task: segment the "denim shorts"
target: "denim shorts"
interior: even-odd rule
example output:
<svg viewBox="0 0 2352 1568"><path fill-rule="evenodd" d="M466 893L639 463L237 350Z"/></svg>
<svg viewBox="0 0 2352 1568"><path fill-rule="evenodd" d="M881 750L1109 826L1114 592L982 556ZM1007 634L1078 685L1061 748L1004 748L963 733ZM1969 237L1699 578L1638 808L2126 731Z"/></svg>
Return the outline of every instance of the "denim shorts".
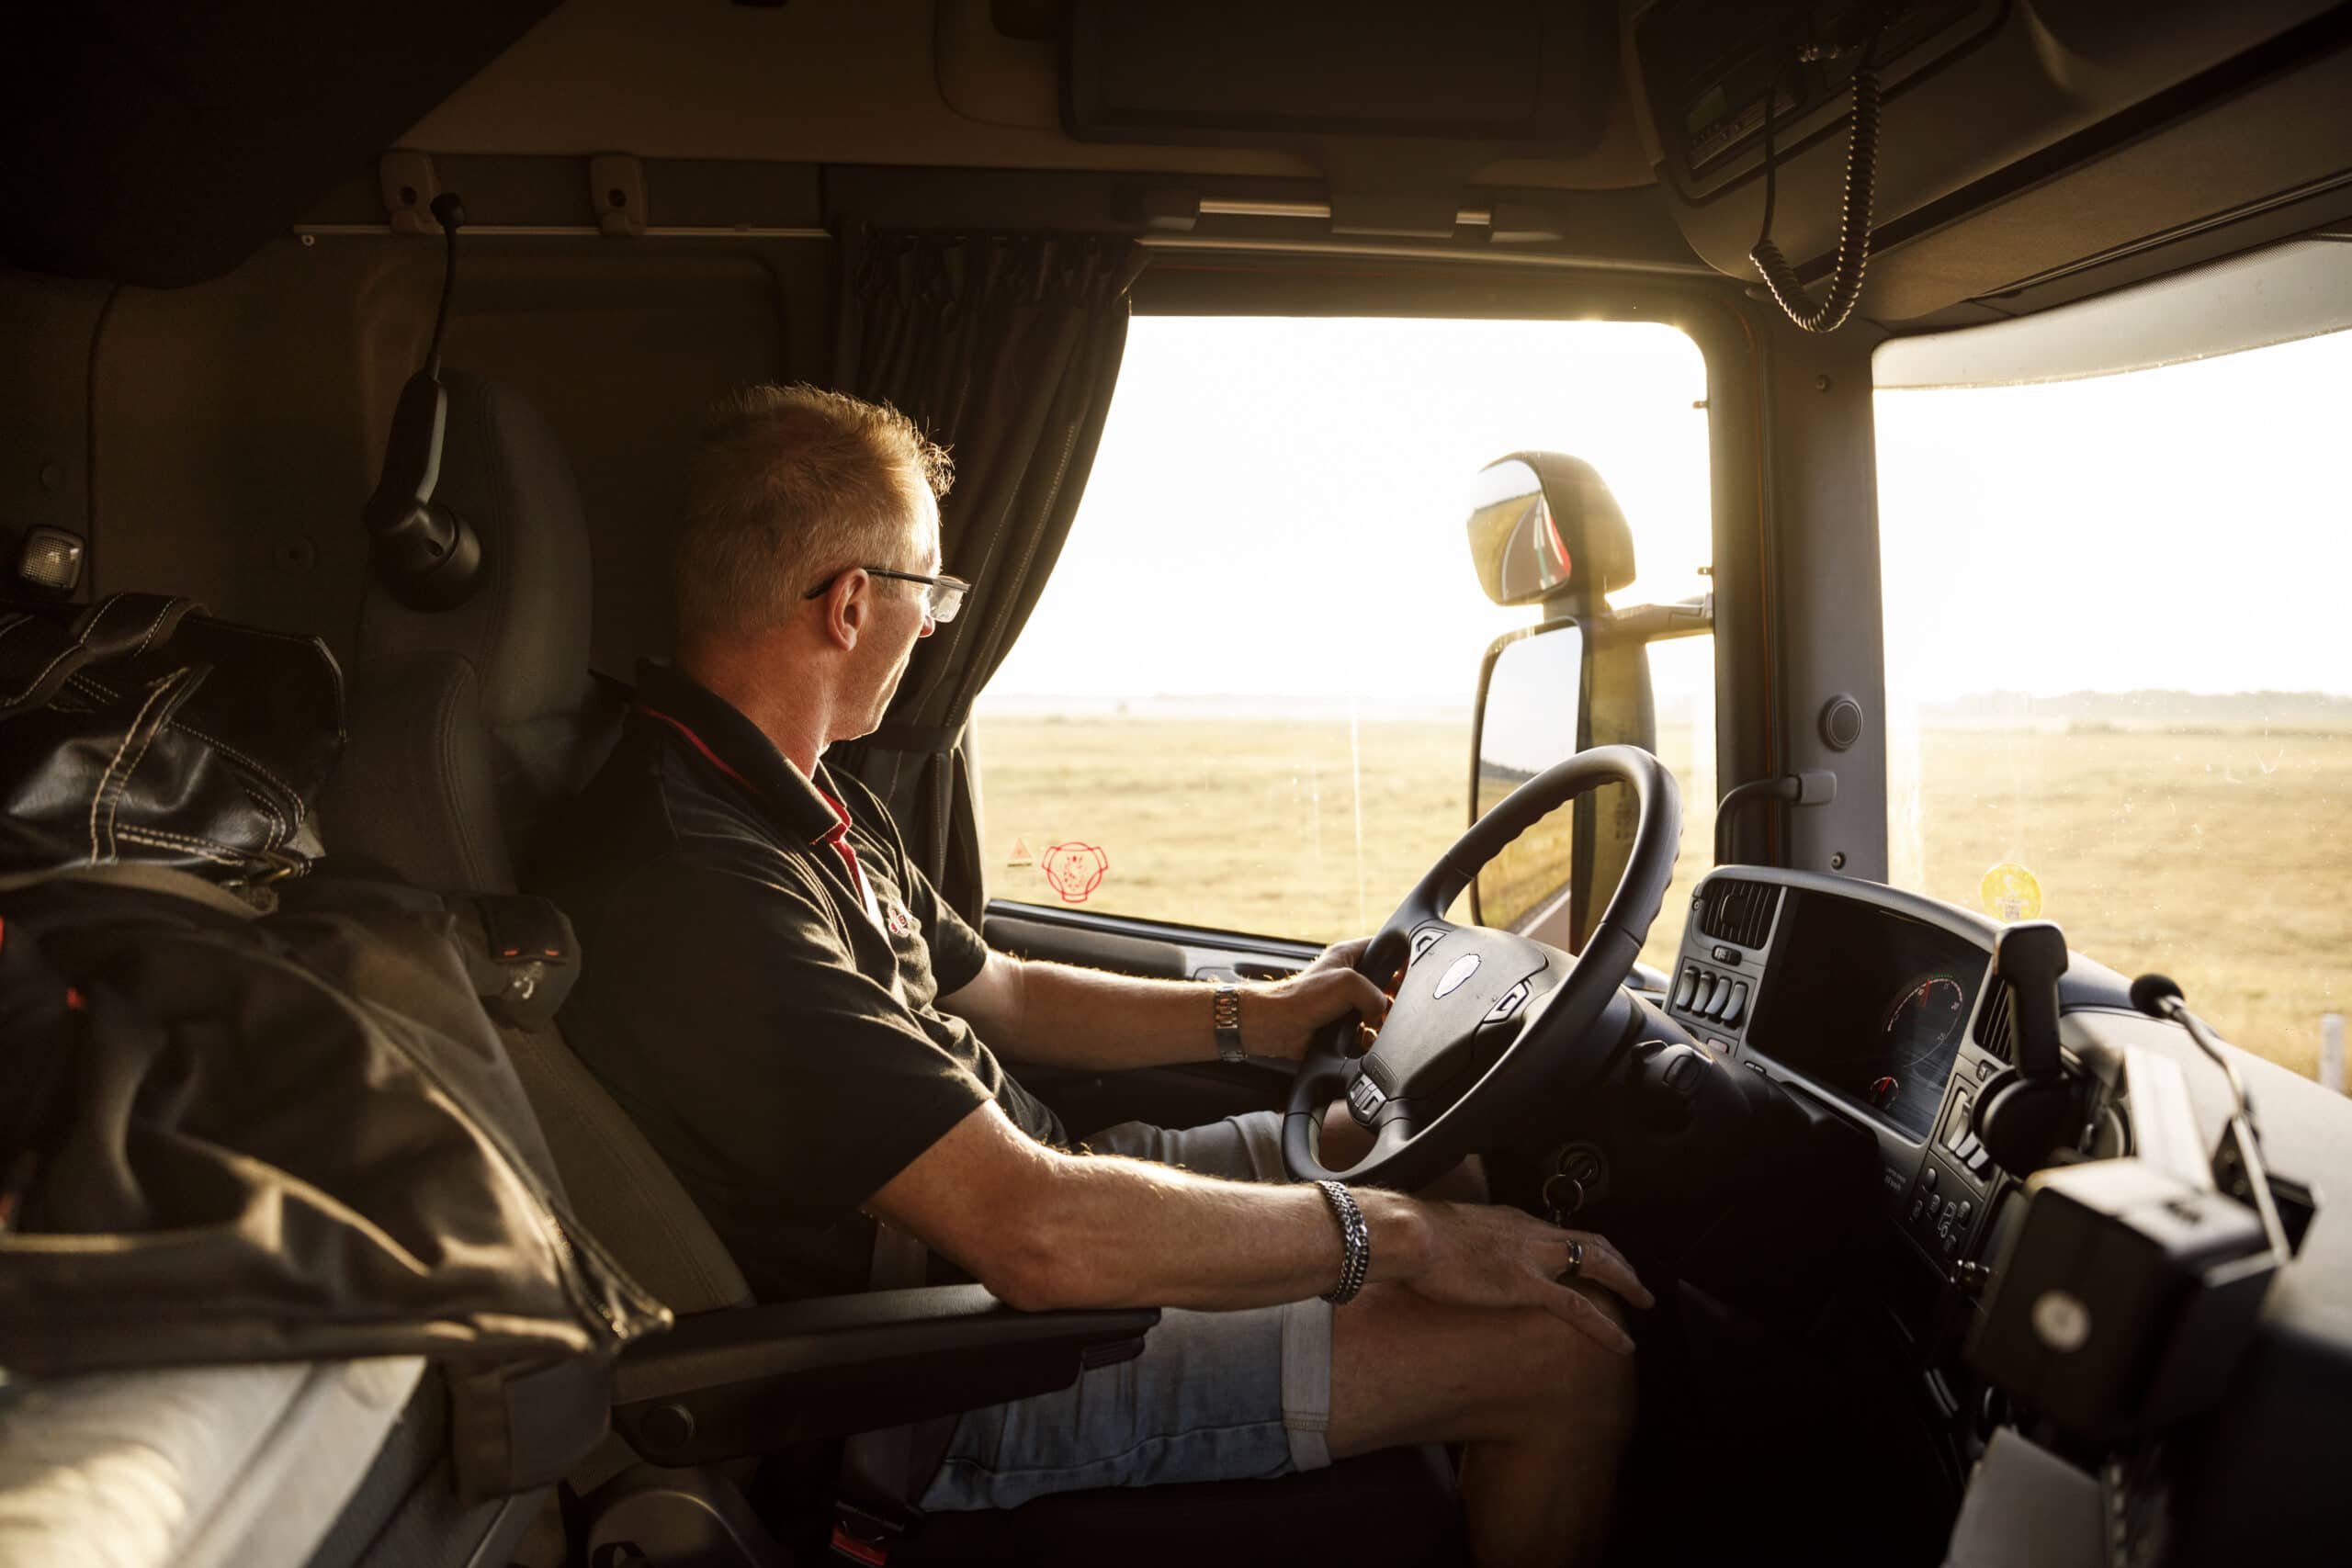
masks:
<svg viewBox="0 0 2352 1568"><path fill-rule="evenodd" d="M1136 1358L1084 1371L1070 1388L967 1413L956 1424L939 1471L919 1501L925 1512L1009 1508L1050 1493L1092 1488L1279 1476L1328 1465L1332 1307L1319 1298L1276 1306L1229 1312L1166 1311ZM1261 1111L1201 1127L1171 1131L1129 1122L1087 1139L1093 1151L1150 1160L1235 1180L1284 1181L1278 1114Z"/></svg>

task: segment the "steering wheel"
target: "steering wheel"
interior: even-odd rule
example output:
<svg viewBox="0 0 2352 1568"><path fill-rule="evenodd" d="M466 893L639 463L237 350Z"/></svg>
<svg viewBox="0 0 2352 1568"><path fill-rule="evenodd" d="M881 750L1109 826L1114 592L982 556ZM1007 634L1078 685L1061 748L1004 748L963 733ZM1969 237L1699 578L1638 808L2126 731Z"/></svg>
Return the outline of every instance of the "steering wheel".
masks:
<svg viewBox="0 0 2352 1568"><path fill-rule="evenodd" d="M1392 1007L1370 1051L1356 1058L1345 1049L1356 1025L1344 1020L1313 1042L1292 1087L1282 1135L1284 1163L1294 1179L1340 1179L1410 1190L1499 1138L1536 1098L1589 1083L1606 1066L1614 1040L1596 1038L1593 1026L1628 976L1658 910L1680 846L1679 792L1671 775L1651 752L1613 744L1583 751L1520 785L1464 834L1413 888L1367 946L1356 968L1379 986L1396 976ZM1578 957L1507 931L1452 924L1442 914L1485 865L1524 831L1579 794L1611 782L1629 786L1639 812L1631 853L1600 921ZM1372 1147L1350 1168L1333 1171L1321 1164L1316 1134L1325 1106L1336 1094L1374 1137Z"/></svg>

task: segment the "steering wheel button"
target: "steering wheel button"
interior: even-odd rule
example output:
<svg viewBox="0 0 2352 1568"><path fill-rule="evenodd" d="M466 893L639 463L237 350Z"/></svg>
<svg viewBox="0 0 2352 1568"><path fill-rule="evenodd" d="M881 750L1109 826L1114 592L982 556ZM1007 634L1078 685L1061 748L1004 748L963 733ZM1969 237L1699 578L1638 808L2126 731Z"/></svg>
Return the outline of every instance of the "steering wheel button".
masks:
<svg viewBox="0 0 2352 1568"><path fill-rule="evenodd" d="M1509 1019L1527 998L1531 990L1530 983L1522 979L1493 1005L1483 1021L1496 1021Z"/></svg>

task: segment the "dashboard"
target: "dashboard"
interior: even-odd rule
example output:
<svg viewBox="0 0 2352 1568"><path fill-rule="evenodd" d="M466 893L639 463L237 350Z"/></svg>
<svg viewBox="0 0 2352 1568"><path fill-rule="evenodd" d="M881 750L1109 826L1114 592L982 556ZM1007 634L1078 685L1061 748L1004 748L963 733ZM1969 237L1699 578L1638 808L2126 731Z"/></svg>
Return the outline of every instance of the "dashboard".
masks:
<svg viewBox="0 0 2352 1568"><path fill-rule="evenodd" d="M1996 924L1948 905L1878 885L1777 869L1742 867L1736 874L1713 873L1695 889L1680 952L1668 982L1666 1010L1727 1069L1753 1071L1823 1100L1877 1136L1886 1202L1905 1236L1939 1269L1983 1251L2003 1178L1969 1129L1977 1093L2012 1058L2007 988L1988 982Z"/></svg>
<svg viewBox="0 0 2352 1568"><path fill-rule="evenodd" d="M1879 1213L1900 1239L1870 1250L1871 1301L1917 1358L1929 1425L1968 1481L1951 1559L1971 1526L2041 1512L2056 1494L2031 1490L2066 1472L2020 1434L2060 1430L2057 1406L2085 1390L2074 1441L2110 1444L2111 1460L2094 1476L2072 1472L2092 1534L2107 1512L2119 1562L2318 1562L2336 1538L2327 1478L2341 1450L2352 1348L2342 1304L2352 1293L2352 1231L2329 1224L2315 1179L2343 1172L2348 1120L2343 1097L2224 1044L2209 1054L2180 1026L2136 1009L2121 976L2076 953L2058 977L2057 1042L2068 1074L2087 1089L2087 1159L2034 1195L1996 1165L1971 1131L1982 1097L2016 1055L2012 991L1991 974L2001 925L1963 909L1875 884L1778 868L1735 866L1711 872L1696 886L1663 1002L1669 1019L1728 1074L1758 1073L1813 1111L1870 1134L1880 1157ZM2173 1195L2138 1209L2077 1202L2064 1194L2162 1170L2201 1172L2228 1192L2224 1148L2250 1098L2262 1106L2260 1148L2278 1219L2258 1254L2189 1237L2233 1206ZM1999 1550L1979 1536L1984 1561L2040 1560L2011 1539ZM2034 1454L2033 1480L1992 1462ZM2162 1393L2193 1372L2203 1392Z"/></svg>

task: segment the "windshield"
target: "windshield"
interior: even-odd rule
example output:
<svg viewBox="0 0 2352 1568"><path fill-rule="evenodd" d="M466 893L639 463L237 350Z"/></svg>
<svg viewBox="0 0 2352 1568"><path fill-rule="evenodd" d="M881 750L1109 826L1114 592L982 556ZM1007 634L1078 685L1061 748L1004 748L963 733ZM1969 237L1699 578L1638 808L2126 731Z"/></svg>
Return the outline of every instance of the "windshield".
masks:
<svg viewBox="0 0 2352 1568"><path fill-rule="evenodd" d="M1278 937L1333 941L1374 929L1468 825L1473 700L1489 641L1542 619L1539 607L1498 608L1481 591L1464 526L1480 469L1513 450L1554 449L1591 462L1620 502L1636 541L1638 579L1612 597L1621 605L1701 592L1712 558L1706 363L1690 336L1662 324L1605 321L1144 316L1134 321L1102 444L1068 543L1032 618L976 708L980 814L993 897ZM1683 781L1687 830L1706 841L1713 766L1712 639L1698 637L1661 648L1657 671L1659 754ZM1679 919L1655 931L1652 962L1669 963ZM1669 910L1704 859L1686 854Z"/></svg>
<svg viewBox="0 0 2352 1568"><path fill-rule="evenodd" d="M2128 974L2160 969L2181 981L2190 1004L2237 1044L2311 1074L2326 1013L2345 1009L2352 962L2352 645L2340 601L2352 574L2352 492L2344 411L2352 376L2352 332L2190 362L2046 384L1882 391L1876 396L1891 784L1890 865L1893 881L2004 919L2050 918L2064 925L2072 946Z"/></svg>

